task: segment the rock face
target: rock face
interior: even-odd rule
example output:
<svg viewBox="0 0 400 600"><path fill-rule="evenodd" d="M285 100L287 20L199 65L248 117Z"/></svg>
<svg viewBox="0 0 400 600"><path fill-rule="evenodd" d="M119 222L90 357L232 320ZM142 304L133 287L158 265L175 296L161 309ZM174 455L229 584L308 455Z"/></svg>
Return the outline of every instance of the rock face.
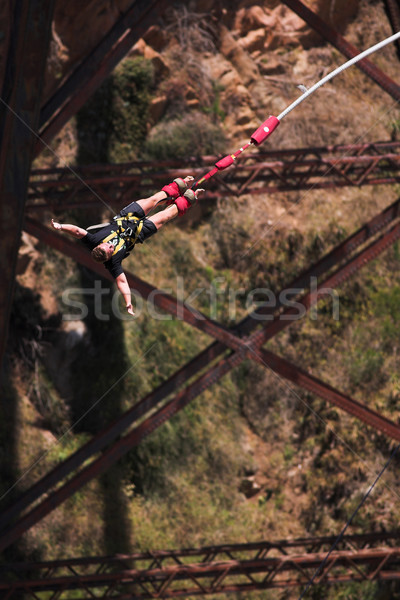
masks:
<svg viewBox="0 0 400 600"><path fill-rule="evenodd" d="M39 258L39 253L35 247L32 239L26 232L22 232L21 241L18 258L16 270L16 275L23 275L27 273L28 268L33 262Z"/></svg>
<svg viewBox="0 0 400 600"><path fill-rule="evenodd" d="M249 55L235 39L231 32L225 27L225 26L221 26L219 31L220 41L220 52L234 67L244 85L248 86L256 80L259 74L258 69L254 62Z"/></svg>
<svg viewBox="0 0 400 600"><path fill-rule="evenodd" d="M209 21L219 24L216 43L222 54L230 63L241 79L244 85L248 86L259 74L255 60L262 54L282 47L302 45L308 46L319 43L320 39L299 16L278 0L266 0L258 2L243 0L232 4L224 0L213 1L207 0L190 1L186 8L186 14L195 13ZM60 0L56 3L53 31L52 49L48 65L48 74L45 91L47 95L54 91L61 79L91 51L131 5L131 0L90 0L84 3L74 0L65 3ZM330 25L343 32L350 20L356 16L359 6L359 0L308 0L306 5ZM157 74L164 78L170 75L163 53L171 41L171 37L165 27L155 25L150 28L133 51L142 54L151 60L155 66Z"/></svg>
<svg viewBox="0 0 400 600"><path fill-rule="evenodd" d="M45 96L50 94L58 87L58 82L88 54L101 40L106 32L110 30L120 17L131 5L131 0L90 0L83 2L72 0L65 2L58 0L56 3L54 17L52 47L48 62L48 75L46 83Z"/></svg>
<svg viewBox="0 0 400 600"><path fill-rule="evenodd" d="M170 70L167 63L163 58L161 54L157 51L150 45L146 43L144 39L140 39L135 45L132 49L130 56L142 56L151 62L153 66L155 74L158 79L163 78L167 78L170 74Z"/></svg>
<svg viewBox="0 0 400 600"><path fill-rule="evenodd" d="M302 45L306 46L317 43L320 38L300 17L289 8L280 2L265 2L260 4L248 3L237 11L234 21L234 28L240 37L240 44L250 52L257 50L271 50L288 45ZM347 2L340 0L328 2L321 0L311 0L305 5L320 17L328 24L342 32L347 24L357 13L359 0L351 0Z"/></svg>

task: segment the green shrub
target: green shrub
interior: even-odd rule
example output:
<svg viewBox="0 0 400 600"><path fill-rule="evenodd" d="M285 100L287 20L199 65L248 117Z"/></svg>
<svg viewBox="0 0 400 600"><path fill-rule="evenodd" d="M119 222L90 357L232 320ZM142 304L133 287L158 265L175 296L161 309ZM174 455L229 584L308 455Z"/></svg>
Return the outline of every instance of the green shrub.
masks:
<svg viewBox="0 0 400 600"><path fill-rule="evenodd" d="M150 96L154 78L153 68L151 62L140 57L123 60L111 77L107 79L77 115L78 140L79 144L78 159L79 164L114 162L122 162L134 159L147 134L147 125Z"/></svg>
<svg viewBox="0 0 400 600"><path fill-rule="evenodd" d="M226 145L226 139L221 129L218 125L212 123L209 117L199 112L187 113L180 119L175 119L168 121L163 121L153 128L145 145L145 152L149 159L163 160L172 159L187 158L191 156L200 156L206 154L216 154L223 153Z"/></svg>
<svg viewBox="0 0 400 600"><path fill-rule="evenodd" d="M400 331L400 286L396 285L388 289L379 290L373 297L372 302L374 314L381 320L381 335L384 348L389 351L393 348L393 344L399 339Z"/></svg>
<svg viewBox="0 0 400 600"><path fill-rule="evenodd" d="M349 371L350 381L354 389L355 388L360 387L367 388L372 391L378 389L383 381L384 377L384 373L382 371L382 367L384 363L384 357L381 351L371 347L357 347L351 355L351 360L349 366Z"/></svg>
<svg viewBox="0 0 400 600"><path fill-rule="evenodd" d="M109 154L111 162L120 162L131 160L133 155L145 140L147 133L147 127L150 93L153 86L154 76L153 66L150 61L137 57L125 60L116 70L113 79L114 84L113 93L112 131Z"/></svg>

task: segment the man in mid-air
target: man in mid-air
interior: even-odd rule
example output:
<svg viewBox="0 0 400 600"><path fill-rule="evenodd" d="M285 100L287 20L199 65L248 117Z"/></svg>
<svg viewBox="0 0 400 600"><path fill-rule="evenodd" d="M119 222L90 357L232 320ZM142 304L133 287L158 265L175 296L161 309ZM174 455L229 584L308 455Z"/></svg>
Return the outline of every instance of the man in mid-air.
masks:
<svg viewBox="0 0 400 600"><path fill-rule="evenodd" d="M176 217L184 215L189 208L196 203L199 193L205 190L199 189L194 191L188 187L188 183L194 179L191 175L183 179L177 178L170 184L163 187L161 191L147 198L133 202L121 210L112 222L96 229L93 233L73 224L61 224L52 220L52 225L54 229L65 232L74 237L81 240L91 251L93 259L104 264L115 280L118 288L124 299L128 313L134 315L131 300L131 291L121 264L122 260L128 256L129 252L133 249L136 242L142 243L161 228L166 223ZM165 203L167 208L149 217L145 216L160 203Z"/></svg>

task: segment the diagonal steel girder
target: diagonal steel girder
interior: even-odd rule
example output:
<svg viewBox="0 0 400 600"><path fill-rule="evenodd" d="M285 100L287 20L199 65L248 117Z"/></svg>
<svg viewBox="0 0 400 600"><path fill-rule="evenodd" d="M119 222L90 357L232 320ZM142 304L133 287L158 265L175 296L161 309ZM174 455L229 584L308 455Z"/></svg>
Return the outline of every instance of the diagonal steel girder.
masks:
<svg viewBox="0 0 400 600"><path fill-rule="evenodd" d="M310 26L348 58L350 59L359 54L361 52L348 42L333 28L326 23L316 14L307 7L299 0L281 0ZM400 86L379 69L367 59L363 59L357 63L357 67L370 77L374 81L397 101L400 101Z"/></svg>
<svg viewBox="0 0 400 600"><path fill-rule="evenodd" d="M168 4L167 0L135 0L130 7L98 45L80 64L43 107L40 116L40 139L36 143L34 152L35 158L44 148L43 142L48 145L52 139L68 121L85 103L111 73L117 64L123 59L133 46L155 22L160 16Z"/></svg>
<svg viewBox="0 0 400 600"><path fill-rule="evenodd" d="M154 414L125 436L104 451L102 455L60 487L13 525L4 530L0 538L0 550L5 548L16 540L30 527L40 520L86 483L90 479L104 472L132 448L140 443L142 439L175 414L206 388L246 358L252 358L267 367L272 359L275 370L285 378L289 372L294 382L325 398L329 401L343 408L372 426L391 435L396 439L400 439L400 431L398 426L374 412L316 379L284 360L261 348L262 344L287 326L291 322L280 317L293 314L293 308L285 310L266 327L256 332L246 340L237 340L241 350L234 351L194 382L181 391ZM400 237L400 224L397 224L387 233L371 244L325 280L322 285L333 287L344 281L358 269L374 258ZM319 299L307 292L299 302L307 309ZM138 403L141 409L148 402L146 397L143 402ZM130 409L134 411L138 405Z"/></svg>
<svg viewBox="0 0 400 600"><path fill-rule="evenodd" d="M191 377L198 373L226 350L226 346L221 342L215 342L178 371L142 401L133 407L103 431L98 433L86 444L28 490L21 497L14 501L11 507L0 515L0 527L7 525L10 519L20 512L49 488L60 482L62 478L68 475L85 460L108 444L119 435L137 419L179 387ZM399 199L367 223L301 275L291 282L287 289L302 289L308 287L311 277L319 277L348 257L354 250L392 222L400 215L400 199ZM259 310L255 310L253 314L248 316L234 328L233 333L242 335L252 330L259 322L257 321ZM75 244L63 240L53 232L50 240L55 248L78 260L79 257L74 254ZM27 229L29 233L41 237L43 226L32 228L31 221L27 219Z"/></svg>
<svg viewBox="0 0 400 600"><path fill-rule="evenodd" d="M51 24L54 7L54 0L16 0L13 5L11 26L7 51L7 63L1 92L0 117L0 238L3 242L0 258L0 366L5 351L10 313L13 295L17 258L25 206L28 179L32 156L33 133L37 129L43 81L50 38Z"/></svg>

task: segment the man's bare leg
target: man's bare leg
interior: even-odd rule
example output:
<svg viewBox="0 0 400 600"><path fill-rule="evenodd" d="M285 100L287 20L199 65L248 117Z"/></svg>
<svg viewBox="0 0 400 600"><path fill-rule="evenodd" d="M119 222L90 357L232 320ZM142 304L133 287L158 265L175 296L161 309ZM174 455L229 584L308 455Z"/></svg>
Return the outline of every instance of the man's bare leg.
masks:
<svg viewBox="0 0 400 600"><path fill-rule="evenodd" d="M168 197L166 193L164 191L160 191L148 198L142 199L137 201L137 204L139 204L143 210L146 216L159 202L160 202L164 200Z"/></svg>
<svg viewBox="0 0 400 600"><path fill-rule="evenodd" d="M175 218L178 214L178 209L175 203L171 205L156 214L149 217L149 220L153 222L157 229L158 230L165 224Z"/></svg>
<svg viewBox="0 0 400 600"><path fill-rule="evenodd" d="M146 216L159 202L161 202L166 199L170 196L164 191L160 191L148 198L143 199L136 201L142 208ZM194 180L193 176L187 176L182 180L187 184Z"/></svg>

